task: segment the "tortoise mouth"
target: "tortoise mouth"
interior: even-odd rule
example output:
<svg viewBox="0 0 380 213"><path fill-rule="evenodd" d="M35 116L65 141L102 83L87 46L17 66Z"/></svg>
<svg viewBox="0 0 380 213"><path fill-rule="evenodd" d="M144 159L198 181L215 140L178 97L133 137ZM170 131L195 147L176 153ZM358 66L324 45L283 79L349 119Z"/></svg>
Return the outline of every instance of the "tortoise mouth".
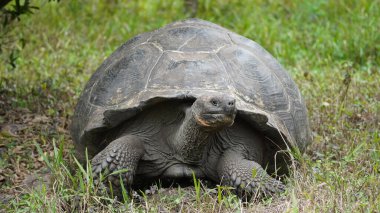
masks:
<svg viewBox="0 0 380 213"><path fill-rule="evenodd" d="M199 125L206 127L216 128L220 128L232 126L234 122L235 116L235 114L233 113L229 114L217 112L215 112L210 113L205 113L199 116L196 116L195 119Z"/></svg>

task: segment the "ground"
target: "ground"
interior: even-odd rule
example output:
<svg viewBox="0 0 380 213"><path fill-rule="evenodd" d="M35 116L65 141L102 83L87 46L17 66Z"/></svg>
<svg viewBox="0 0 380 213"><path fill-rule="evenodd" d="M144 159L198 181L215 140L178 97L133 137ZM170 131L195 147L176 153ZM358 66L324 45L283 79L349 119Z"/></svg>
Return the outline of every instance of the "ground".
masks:
<svg viewBox="0 0 380 213"><path fill-rule="evenodd" d="M299 0L285 1L238 0L199 1L197 17L214 22L258 42L279 60L295 80L303 95L308 108L313 135L313 142L302 156L297 156L291 175L285 181L287 188L285 193L273 198L245 203L228 193L228 189L206 187L204 182L196 182L191 186L185 187L153 188L132 199L125 197L121 202L99 194L86 169L78 165L72 155L73 147L68 128L75 104L86 82L102 61L124 42L137 34L155 29L173 21L189 17L184 8L182 1L128 1L124 3L96 1L47 2L42 0L34 2L39 8L33 14L25 15L11 25L6 34L1 34L0 81L0 212L37 212L44 208L49 212L122 212L126 210L136 211L163 212L187 211L196 212L380 212L380 192L380 127L380 68L379 46L380 42L380 5L378 0L349 1L340 0L332 1L319 0L307 2Z"/></svg>

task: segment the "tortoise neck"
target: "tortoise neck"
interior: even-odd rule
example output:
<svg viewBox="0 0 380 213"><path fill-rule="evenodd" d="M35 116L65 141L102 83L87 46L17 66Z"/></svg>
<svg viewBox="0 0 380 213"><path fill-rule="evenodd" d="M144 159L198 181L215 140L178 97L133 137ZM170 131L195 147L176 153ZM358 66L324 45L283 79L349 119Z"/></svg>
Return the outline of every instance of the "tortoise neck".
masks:
<svg viewBox="0 0 380 213"><path fill-rule="evenodd" d="M206 146L209 144L211 136L216 132L208 130L203 126L199 125L197 122L192 108L186 109L186 114L181 126L179 128L175 135L174 142L174 148L179 156L186 162L198 162L201 160Z"/></svg>

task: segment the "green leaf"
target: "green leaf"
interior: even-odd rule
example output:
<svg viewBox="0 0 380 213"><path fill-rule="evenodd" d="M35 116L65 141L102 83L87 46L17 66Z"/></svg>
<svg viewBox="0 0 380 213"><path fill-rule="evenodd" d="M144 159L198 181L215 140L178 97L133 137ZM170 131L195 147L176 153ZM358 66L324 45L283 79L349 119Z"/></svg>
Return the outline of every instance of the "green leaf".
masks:
<svg viewBox="0 0 380 213"><path fill-rule="evenodd" d="M255 168L253 169L252 170L252 178L256 178L257 174L257 169Z"/></svg>
<svg viewBox="0 0 380 213"><path fill-rule="evenodd" d="M112 174L106 175L108 176L120 174L125 173L129 171L129 169L121 169L119 170L118 170L114 172L110 173Z"/></svg>

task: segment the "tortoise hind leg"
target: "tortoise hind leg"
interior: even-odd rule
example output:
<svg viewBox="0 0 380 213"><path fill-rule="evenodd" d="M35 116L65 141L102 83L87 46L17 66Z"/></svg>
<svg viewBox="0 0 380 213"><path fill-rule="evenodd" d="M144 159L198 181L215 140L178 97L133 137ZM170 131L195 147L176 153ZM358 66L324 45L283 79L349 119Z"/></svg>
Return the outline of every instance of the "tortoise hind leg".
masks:
<svg viewBox="0 0 380 213"><path fill-rule="evenodd" d="M121 175L124 184L128 186L132 185L134 175L140 159L144 153L143 141L139 138L135 136L131 135L127 135L117 139L113 141L104 149L95 156L91 161L92 169L95 179L100 177L100 173L104 176L108 175L107 181L111 182L114 186L119 186L120 182L119 175ZM113 175L109 175L114 172L124 169L128 171Z"/></svg>
<svg viewBox="0 0 380 213"><path fill-rule="evenodd" d="M235 151L227 151L222 156L217 168L218 174L222 184L231 186L235 188L237 193L241 197L246 196L251 197L255 197L270 196L284 191L285 187L283 183L275 179L268 175L261 165L253 161L245 159L242 154Z"/></svg>

